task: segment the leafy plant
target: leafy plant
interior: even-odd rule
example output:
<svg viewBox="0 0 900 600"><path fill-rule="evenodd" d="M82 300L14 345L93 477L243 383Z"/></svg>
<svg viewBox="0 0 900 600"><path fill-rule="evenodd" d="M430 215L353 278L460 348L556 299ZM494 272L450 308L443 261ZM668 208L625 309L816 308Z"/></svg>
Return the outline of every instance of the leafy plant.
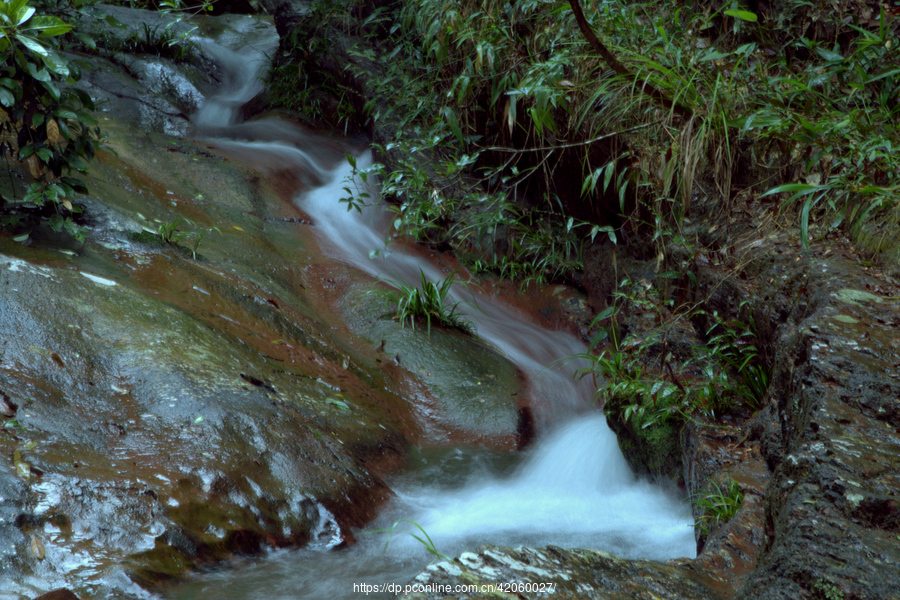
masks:
<svg viewBox="0 0 900 600"><path fill-rule="evenodd" d="M196 260L200 245L203 240L213 230L219 231L216 227L203 230L197 229L194 223L187 219L179 217L167 222L160 222L157 231L147 230L159 236L164 243L174 246L180 246L181 242L193 235L193 240L188 248L191 252L192 258Z"/></svg>
<svg viewBox="0 0 900 600"><path fill-rule="evenodd" d="M93 158L100 135L96 120L89 113L95 109L90 96L72 85L81 77L79 68L56 51L60 37L72 30L72 26L56 16L41 14L26 0L14 0L0 3L0 55L3 59L0 75L0 152L5 156L11 179L11 159L21 164L32 179L23 197L18 199L14 184L11 197L0 197L0 227L29 232L43 219L56 231L66 231L83 241L83 232L74 222L81 209L74 201L77 193L86 193L83 181L67 174L87 171L87 163Z"/></svg>
<svg viewBox="0 0 900 600"><path fill-rule="evenodd" d="M188 220L179 217L167 222L161 222L156 232L165 243L172 245L178 245L181 240L188 234L180 229L186 224L190 224Z"/></svg>
<svg viewBox="0 0 900 600"><path fill-rule="evenodd" d="M176 61L184 61L189 57L195 45L193 41L189 39L188 34L177 34L174 27L174 21L170 21L165 27L158 25L152 26L146 23L141 24L141 30L133 32L129 37L122 42L122 50L136 54L154 54L160 57L169 58Z"/></svg>
<svg viewBox="0 0 900 600"><path fill-rule="evenodd" d="M458 309L458 302L452 302L447 298L452 287L456 282L455 274L436 282L428 281L423 271L420 270L422 284L418 287L391 282L397 290L383 290L376 292L396 307L392 311L403 327L408 322L414 329L417 322L424 321L430 336L432 321L438 325L469 333L473 333L473 326Z"/></svg>
<svg viewBox="0 0 900 600"><path fill-rule="evenodd" d="M716 525L729 521L738 511L743 501L744 497L739 484L733 479L729 478L722 486L714 481L707 493L696 496L693 501L695 507L697 511L696 521L702 535L707 536Z"/></svg>
<svg viewBox="0 0 900 600"><path fill-rule="evenodd" d="M732 388L741 398L744 404L753 410L758 410L767 396L770 379L770 370L761 360L757 348L752 342L754 335L751 325L738 320L724 321L713 313L713 324L707 333L708 338L707 345L700 351L728 370L737 377L737 384Z"/></svg>
<svg viewBox="0 0 900 600"><path fill-rule="evenodd" d="M878 215L897 205L900 198L900 140L895 126L898 110L900 63L896 50L896 31L882 8L878 28L874 31L852 24L847 26L857 37L847 48L802 38L795 43L796 50L812 57L800 71L783 62L779 64L775 76L763 79L766 89L755 101L754 109L739 121L742 131L757 131L762 140L788 146L793 156L801 161L804 180L775 186L762 195L789 194L783 205L798 203L803 248L809 248L810 226L821 215L827 231L845 225L854 237L858 237L863 227Z"/></svg>

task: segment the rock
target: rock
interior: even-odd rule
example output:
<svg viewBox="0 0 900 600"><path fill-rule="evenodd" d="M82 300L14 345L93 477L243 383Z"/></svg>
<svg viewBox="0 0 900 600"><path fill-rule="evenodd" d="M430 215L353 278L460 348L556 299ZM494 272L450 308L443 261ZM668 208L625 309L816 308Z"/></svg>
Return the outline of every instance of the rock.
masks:
<svg viewBox="0 0 900 600"><path fill-rule="evenodd" d="M676 562L666 564L649 561L625 560L596 550L570 550L549 546L541 548L482 546L475 552L463 552L455 562L444 561L433 564L407 585L399 598L406 600L468 599L509 597L514 598L552 598L562 600L581 600L586 598L633 600L706 600L716 595L688 570L680 569Z"/></svg>
<svg viewBox="0 0 900 600"><path fill-rule="evenodd" d="M84 198L91 230L83 247L43 230L34 231L30 248L0 235L0 389L9 415L2 419L0 486L0 591L18 600L32 597L35 589L82 588L88 578L98 597L134 594L135 580L150 588L191 568L272 547L307 544L334 547L351 538L350 529L367 522L390 493L380 476L402 462L414 427L409 406L363 341L340 335L316 315L333 300L307 294L306 270L322 268L295 220L299 211L279 196L277 186L211 152L204 144L174 139L112 110L102 121L112 152L100 152L85 179L96 201ZM179 220L187 241L167 243L153 231ZM114 64L99 60L107 78L121 75ZM155 97L133 80L138 100ZM194 254L187 248L206 233Z"/></svg>
<svg viewBox="0 0 900 600"><path fill-rule="evenodd" d="M75 594L68 589L62 588L41 595L33 600L79 600Z"/></svg>

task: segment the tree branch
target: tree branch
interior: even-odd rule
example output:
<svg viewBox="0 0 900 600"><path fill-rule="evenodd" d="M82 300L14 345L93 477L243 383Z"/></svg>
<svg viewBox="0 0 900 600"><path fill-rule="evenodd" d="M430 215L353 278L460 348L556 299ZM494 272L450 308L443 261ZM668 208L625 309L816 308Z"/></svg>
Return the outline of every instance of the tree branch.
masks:
<svg viewBox="0 0 900 600"><path fill-rule="evenodd" d="M590 45L602 58L612 70L618 74L636 79L635 74L622 64L610 50L600 41L591 28L585 17L579 0L570 0L570 5L579 27L582 33ZM642 91L666 108L672 110L684 118L692 117L692 111L680 103L674 102L653 85L645 81L641 87Z"/></svg>

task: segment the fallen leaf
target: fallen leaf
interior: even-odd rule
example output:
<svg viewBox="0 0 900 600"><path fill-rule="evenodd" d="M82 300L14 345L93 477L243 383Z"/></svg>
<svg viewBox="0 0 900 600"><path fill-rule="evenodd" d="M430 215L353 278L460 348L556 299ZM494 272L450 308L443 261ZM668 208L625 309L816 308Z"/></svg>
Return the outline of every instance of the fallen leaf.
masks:
<svg viewBox="0 0 900 600"><path fill-rule="evenodd" d="M32 535L31 539L30 548L33 555L39 560L43 560L46 555L45 547L44 546L38 537Z"/></svg>

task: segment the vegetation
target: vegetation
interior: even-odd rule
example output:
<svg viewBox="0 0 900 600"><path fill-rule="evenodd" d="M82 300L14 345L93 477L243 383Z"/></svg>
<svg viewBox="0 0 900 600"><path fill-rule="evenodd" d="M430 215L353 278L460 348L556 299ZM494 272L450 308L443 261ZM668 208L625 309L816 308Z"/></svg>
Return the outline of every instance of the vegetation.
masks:
<svg viewBox="0 0 900 600"><path fill-rule="evenodd" d="M200 245L205 237L214 230L219 231L216 227L203 230L197 229L194 223L187 219L179 217L167 222L160 222L157 230L145 228L147 232L157 234L161 240L167 244L173 246L180 247L183 241L190 241L190 245L186 247L190 250L192 258L196 260Z"/></svg>
<svg viewBox="0 0 900 600"><path fill-rule="evenodd" d="M625 279L616 295L616 303L595 318L593 327L609 322L591 352L580 356L587 364L575 376L592 378L605 411L619 430L627 431L650 472L657 474L679 469L680 461L672 462L671 456L680 456L680 432L688 421L720 420L724 415L759 410L767 396L770 369L763 361L753 341L755 335L750 323L734 320L724 320L716 314L705 315L700 308L686 306L678 317L664 311L674 303L661 301L659 291L645 282L633 283ZM705 343L696 343L690 356L677 357L668 348L668 332L679 320L706 316L712 324L706 332ZM648 312L653 315L651 322L662 324L649 330L636 327L626 337L621 334L620 312L635 315Z"/></svg>
<svg viewBox="0 0 900 600"><path fill-rule="evenodd" d="M88 33L76 31L73 24L80 16L80 12L96 2L92 0L13 0L0 2L0 54L3 58L0 76L0 152L7 164L8 190L0 196L0 229L12 230L17 240L27 244L32 230L44 222L57 232L65 231L81 242L85 233L78 223L83 209L77 202L77 196L88 192L78 173L85 173L100 144L101 132L92 113L95 109L91 96L76 86L81 76L80 61L68 59L61 50L76 48L97 51L97 39ZM177 17L163 28L146 25L116 46L115 50L152 53L178 60L186 59L192 47L183 34L176 34L172 25L177 22ZM205 2L191 9L185 8L180 0L169 0L153 5L163 12L211 11L211 2ZM192 253L196 256L196 250L205 233L197 233ZM27 186L18 185L19 172L26 180ZM110 25L121 27L121 23L107 16Z"/></svg>
<svg viewBox="0 0 900 600"><path fill-rule="evenodd" d="M693 501L698 513L697 522L702 536L708 536L711 530L717 525L728 521L738 512L744 497L739 485L734 479L729 478L727 482L720 486L718 483L713 482L708 492L695 497Z"/></svg>
<svg viewBox="0 0 900 600"><path fill-rule="evenodd" d="M386 553L391 536L399 524L404 523L411 524L421 532L422 537L411 531L407 533L422 544L426 551L437 559L446 560L451 560L449 557L439 552L427 532L417 523L408 519L399 519L393 523L391 527L387 529L379 529L369 531L365 533L388 533L384 549Z"/></svg>
<svg viewBox="0 0 900 600"><path fill-rule="evenodd" d="M100 135L96 121L90 113L94 108L90 95L72 86L80 77L80 68L59 53L60 39L72 30L72 25L49 13L48 7L40 4L32 5L26 0L0 1L0 53L3 57L0 90L0 148L6 162L11 191L0 198L0 228L11 229L20 241L28 240L28 232L43 221L56 231L66 231L78 239L83 239L82 229L75 222L82 209L74 202L77 194L86 192L83 182L72 174L86 171L88 162L93 158ZM21 164L31 180L22 196L13 176L13 166L17 163Z"/></svg>
<svg viewBox="0 0 900 600"><path fill-rule="evenodd" d="M592 4L580 20L578 3L529 0L517 3L432 0L414 0L371 11L360 24L338 3L321 1L309 19L318 28L330 19L349 34L369 36L370 46L356 51L358 70L350 77L364 82L365 94L337 84L327 115L322 91L315 89L316 75L321 51L313 34L288 72L299 75L300 96L296 105L327 118L397 124L396 133L378 147L384 160L370 169L382 179L398 213L397 233L457 249L473 268L534 280L571 280L581 267L581 249L601 232L644 240L649 253L659 253L670 239L688 240L684 230L694 205L720 206L782 198L772 209L799 220L803 244L838 227L883 249L890 240L881 225L897 222L897 129L893 126L898 108L896 29L891 16L884 13L850 19L818 13L812 24L796 2L761 17L747 10L641 2ZM585 33L594 33L597 43L585 41ZM435 161L429 168L418 156Z"/></svg>
<svg viewBox="0 0 900 600"><path fill-rule="evenodd" d="M447 299L456 280L455 273L437 282L430 282L420 269L421 285L417 287L396 282L391 282L396 290L383 290L378 292L393 307L392 311L403 327L408 322L414 329L417 322L425 322L429 336L433 322L437 325L471 334L474 330L472 325L458 309L458 303Z"/></svg>

